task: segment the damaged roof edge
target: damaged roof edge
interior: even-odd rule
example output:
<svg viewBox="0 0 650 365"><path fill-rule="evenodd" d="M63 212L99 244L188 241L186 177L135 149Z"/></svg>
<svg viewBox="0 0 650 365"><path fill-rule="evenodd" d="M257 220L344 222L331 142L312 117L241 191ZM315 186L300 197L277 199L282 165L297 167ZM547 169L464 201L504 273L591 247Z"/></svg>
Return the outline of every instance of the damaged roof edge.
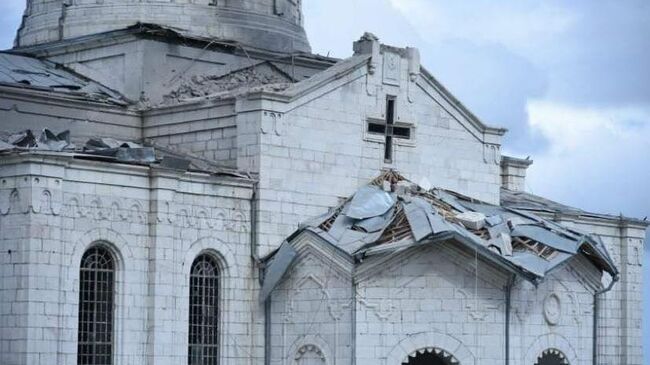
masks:
<svg viewBox="0 0 650 365"><path fill-rule="evenodd" d="M50 43L21 47L10 50L11 53L25 55L54 55L69 51L70 47L90 45L95 47L98 42L117 43L122 39L139 35L163 39L167 41L174 39L180 40L185 45L191 46L192 41L196 47L202 48L208 45L230 50L237 55L266 58L271 57L282 62L277 56L288 56L288 64L293 61L295 65L320 65L327 68L341 59L311 53L297 52L290 54L262 49L253 47L225 39L217 39L198 36L177 28L150 23L137 23L125 28L76 37Z"/></svg>
<svg viewBox="0 0 650 365"><path fill-rule="evenodd" d="M540 214L553 214L557 217L566 218L570 219L576 217L583 219L586 218L613 223L618 225L622 222L643 227L650 227L650 221L643 219L625 216L621 214L616 215L592 212L569 206L540 196L525 192L519 191L514 191L503 188L501 190L501 204L506 208L522 214L529 212Z"/></svg>

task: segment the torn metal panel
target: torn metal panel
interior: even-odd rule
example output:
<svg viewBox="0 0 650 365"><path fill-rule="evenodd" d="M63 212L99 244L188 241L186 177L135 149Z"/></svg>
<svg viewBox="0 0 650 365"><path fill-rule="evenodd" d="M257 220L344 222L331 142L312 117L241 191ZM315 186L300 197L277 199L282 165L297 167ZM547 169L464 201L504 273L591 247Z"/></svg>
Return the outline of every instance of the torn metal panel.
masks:
<svg viewBox="0 0 650 365"><path fill-rule="evenodd" d="M364 232L357 231L349 229L345 231L336 244L336 246L347 253L351 255L355 253L360 249L366 245L364 238L368 235Z"/></svg>
<svg viewBox="0 0 650 365"><path fill-rule="evenodd" d="M443 190L435 189L433 191L435 196L442 201L447 204L451 206L456 210L462 213L468 211L468 209L466 208L458 201L456 197L449 193Z"/></svg>
<svg viewBox="0 0 650 365"><path fill-rule="evenodd" d="M45 149L53 151L61 151L67 148L72 147L70 143L70 134L67 130L58 134L54 133L48 129L44 129L39 137L38 142L38 149Z"/></svg>
<svg viewBox="0 0 650 365"><path fill-rule="evenodd" d="M499 249L499 253L504 256L512 256L513 253L512 240L510 235L506 233L499 233L487 242L488 246L493 246Z"/></svg>
<svg viewBox="0 0 650 365"><path fill-rule="evenodd" d="M262 286L259 297L260 302L264 302L269 296L282 279L289 268L297 256L298 253L292 245L285 241L281 246L266 269Z"/></svg>
<svg viewBox="0 0 650 365"><path fill-rule="evenodd" d="M63 66L44 60L0 51L0 84L16 87L67 94L77 99L81 97L91 101L115 104L123 106L127 104L128 100L118 93L96 82L84 78Z"/></svg>
<svg viewBox="0 0 650 365"><path fill-rule="evenodd" d="M432 229L435 234L451 231L455 231L455 228L444 219L440 214L431 213L427 215L430 225Z"/></svg>
<svg viewBox="0 0 650 365"><path fill-rule="evenodd" d="M343 214L339 214L334 221L331 227L328 232L336 241L339 241L344 234L348 230L352 227L355 222L355 220Z"/></svg>
<svg viewBox="0 0 650 365"><path fill-rule="evenodd" d="M164 156L161 161L160 164L161 167L171 169L185 171L190 167L191 161L192 160L179 158L171 156Z"/></svg>
<svg viewBox="0 0 650 365"><path fill-rule="evenodd" d="M488 225L487 228L490 237L496 237L500 234L507 234L509 235L511 231L507 223L504 222L493 226Z"/></svg>
<svg viewBox="0 0 650 365"><path fill-rule="evenodd" d="M10 151L14 149L15 147L11 144L5 142L1 140L0 141L0 151Z"/></svg>
<svg viewBox="0 0 650 365"><path fill-rule="evenodd" d="M428 218L427 213L421 206L416 203L411 203L407 204L404 204L404 211L411 228L411 230L416 241L420 241L430 235L434 233L431 226Z"/></svg>
<svg viewBox="0 0 650 365"><path fill-rule="evenodd" d="M387 212L380 216L373 217L358 221L354 225L354 227L361 229L367 233L371 233L380 231L386 227L392 217L394 213L394 209L392 208L387 211Z"/></svg>
<svg viewBox="0 0 650 365"><path fill-rule="evenodd" d="M516 252L508 259L516 265L537 276L542 278L546 275L547 269L549 266L549 262L538 256L532 253L528 252Z"/></svg>
<svg viewBox="0 0 650 365"><path fill-rule="evenodd" d="M395 198L390 194L373 186L363 186L354 196L345 215L354 219L365 219L382 215L388 211L395 203Z"/></svg>
<svg viewBox="0 0 650 365"><path fill-rule="evenodd" d="M486 218L486 222L489 227L494 227L503 223L504 223L504 220L502 216L498 215L492 215L494 216L489 216Z"/></svg>
<svg viewBox="0 0 650 365"><path fill-rule="evenodd" d="M7 142L17 147L29 148L34 147L37 145L35 136L30 129L23 131L11 135Z"/></svg>
<svg viewBox="0 0 650 365"><path fill-rule="evenodd" d="M540 226L534 225L519 225L514 227L511 234L514 237L526 237L560 251L573 254L577 253L577 244L576 242L561 236L546 229Z"/></svg>
<svg viewBox="0 0 650 365"><path fill-rule="evenodd" d="M459 204L472 211L479 212L487 216L497 216L503 213L503 208L497 206L472 202L465 201L459 200Z"/></svg>

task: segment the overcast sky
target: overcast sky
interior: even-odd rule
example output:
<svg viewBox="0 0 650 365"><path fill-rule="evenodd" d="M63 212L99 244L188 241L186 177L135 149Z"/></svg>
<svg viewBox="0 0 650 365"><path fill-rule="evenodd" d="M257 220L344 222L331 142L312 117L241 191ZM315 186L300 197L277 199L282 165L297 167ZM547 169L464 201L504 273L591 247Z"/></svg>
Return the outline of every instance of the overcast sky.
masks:
<svg viewBox="0 0 650 365"><path fill-rule="evenodd" d="M505 153L523 157L530 155L535 161L529 172L528 191L571 205L593 211L641 217L650 216L650 40L650 0L544 0L474 0L454 1L432 0L305 0L306 28L315 52L340 57L350 56L353 41L367 30L379 36L382 42L398 46L414 46L421 49L423 64L465 104L487 124L509 128L503 147ZM10 47L21 16L25 0L0 0L0 48ZM645 303L650 303L650 275L646 275ZM650 346L646 346L646 362L650 365ZM646 248L646 263L650 263L650 247ZM646 274L650 274L650 264L646 264ZM650 343L647 329L645 343Z"/></svg>

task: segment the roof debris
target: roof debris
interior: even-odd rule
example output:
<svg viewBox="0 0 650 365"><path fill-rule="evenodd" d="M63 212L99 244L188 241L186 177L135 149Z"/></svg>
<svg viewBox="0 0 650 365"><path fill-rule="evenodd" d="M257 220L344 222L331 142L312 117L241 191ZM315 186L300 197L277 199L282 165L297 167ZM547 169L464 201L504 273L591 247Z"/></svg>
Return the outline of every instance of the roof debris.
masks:
<svg viewBox="0 0 650 365"><path fill-rule="evenodd" d="M0 52L0 85L23 88L28 88L43 91L62 93L70 97L122 106L127 105L129 101L119 93L84 77L61 65L48 61L6 52Z"/></svg>
<svg viewBox="0 0 650 365"><path fill-rule="evenodd" d="M100 137L90 138L81 147L71 143L69 130L57 134L48 129L43 129L37 138L31 130L26 130L16 133L9 133L0 131L0 156L8 154L46 152L64 153L75 158L99 160L107 162L115 162L140 165L158 166L165 168L186 171L192 171L208 173L216 175L240 178L252 178L248 174L229 168L218 165L214 162L183 152L175 151L165 147L159 146L149 141L142 143L131 141L123 141L107 137Z"/></svg>
<svg viewBox="0 0 650 365"><path fill-rule="evenodd" d="M290 83L296 81L274 64L268 61L263 61L250 66L238 69L226 74L193 76L188 80L182 82L180 86L168 94L163 96L163 105L171 105L199 98L204 98L216 95L222 93L236 91L243 88L248 89L266 85L275 85L281 90L286 89Z"/></svg>
<svg viewBox="0 0 650 365"><path fill-rule="evenodd" d="M614 276L619 275L616 266L598 237L583 233L533 215L475 200L450 191L438 189L425 190L406 179L393 170L387 170L369 184L361 188L351 199L347 199L330 214L313 223L305 225L301 229L313 232L344 252L360 260L367 256L393 253L419 245L453 241L475 251L484 258L536 284L542 280L553 270L577 254L583 254L600 269Z"/></svg>

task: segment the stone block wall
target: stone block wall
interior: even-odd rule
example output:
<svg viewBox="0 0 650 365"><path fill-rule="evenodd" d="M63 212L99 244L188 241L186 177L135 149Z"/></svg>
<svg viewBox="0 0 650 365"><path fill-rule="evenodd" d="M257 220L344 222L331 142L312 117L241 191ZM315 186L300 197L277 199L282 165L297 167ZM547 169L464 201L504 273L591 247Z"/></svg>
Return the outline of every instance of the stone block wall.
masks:
<svg viewBox="0 0 650 365"><path fill-rule="evenodd" d="M173 365L187 360L189 291L189 270L194 259L201 253L213 254L221 266L221 362L228 363L263 358L263 318L257 303L257 273L250 258L250 183L244 180L219 179L201 174L180 174L146 168L34 156L4 159L0 168L0 263L0 363L8 365L45 364L76 364L80 259L87 248L97 243L109 248L116 260L114 363L118 365L151 363Z"/></svg>
<svg viewBox="0 0 650 365"><path fill-rule="evenodd" d="M271 324L272 364L285 364L301 358L311 351L316 360L313 364L347 363L393 365L402 363L419 351L443 351L462 365L490 364L499 365L505 361L506 286L510 275L452 242L410 249L393 255L368 257L352 271L350 261L308 232L291 242L299 252L297 260L272 295ZM512 290L510 336L510 364L527 365L536 363L545 350L560 351L572 365L591 365L593 305L593 293L598 284L599 271L584 258L578 258L556 271L537 287L518 278Z"/></svg>
<svg viewBox="0 0 650 365"><path fill-rule="evenodd" d="M271 335L269 339L271 346L271 365L297 364L350 364L354 354L353 311L352 262L321 242L314 245L308 243L311 237L304 237L295 243L299 253L296 263L273 293L271 299Z"/></svg>
<svg viewBox="0 0 650 365"><path fill-rule="evenodd" d="M187 152L200 157L210 160L228 167L236 168L237 152L237 130L234 100L228 100L224 102L215 103L211 105L174 107L167 109L158 109L144 114L144 136L159 145Z"/></svg>
<svg viewBox="0 0 650 365"><path fill-rule="evenodd" d="M379 364L401 364L417 351L432 348L443 350L452 355L461 364L502 364L504 356L504 306L505 296L503 289L507 276L485 262L459 250L454 243L412 249L385 259L368 259L358 268L357 283L357 365ZM478 274L475 276L475 268L478 261Z"/></svg>
<svg viewBox="0 0 650 365"><path fill-rule="evenodd" d="M600 296L600 310L598 334L599 338L598 355L598 365L615 364L630 364L639 365L644 364L643 357L642 328L643 305L642 300L643 276L643 259L645 232L645 225L617 219L601 219L585 217L560 217L560 223L596 234L602 239L620 272L620 280L613 285L612 290ZM612 278L604 278L602 287L608 286Z"/></svg>
<svg viewBox="0 0 650 365"><path fill-rule="evenodd" d="M259 172L259 221L261 251L266 253L278 245L306 219L322 214L380 173L382 169L393 168L419 184L425 180L434 186L450 189L489 202L498 203L501 182L499 162L500 152L499 135L480 132L451 104L443 98L441 92L422 78L416 82L410 81L406 59L402 59L398 75L401 81L397 84L387 84L378 73L370 75L365 64L347 73L333 75L328 84L285 103L268 98L242 100L238 105L238 113L249 114L246 118L238 114L238 155L238 165L240 169ZM392 163L384 161L384 137L367 134L367 122L369 118L386 119L386 96L396 97L396 121L411 125L413 138L409 141L396 139ZM252 151L259 153L259 157L250 156Z"/></svg>

